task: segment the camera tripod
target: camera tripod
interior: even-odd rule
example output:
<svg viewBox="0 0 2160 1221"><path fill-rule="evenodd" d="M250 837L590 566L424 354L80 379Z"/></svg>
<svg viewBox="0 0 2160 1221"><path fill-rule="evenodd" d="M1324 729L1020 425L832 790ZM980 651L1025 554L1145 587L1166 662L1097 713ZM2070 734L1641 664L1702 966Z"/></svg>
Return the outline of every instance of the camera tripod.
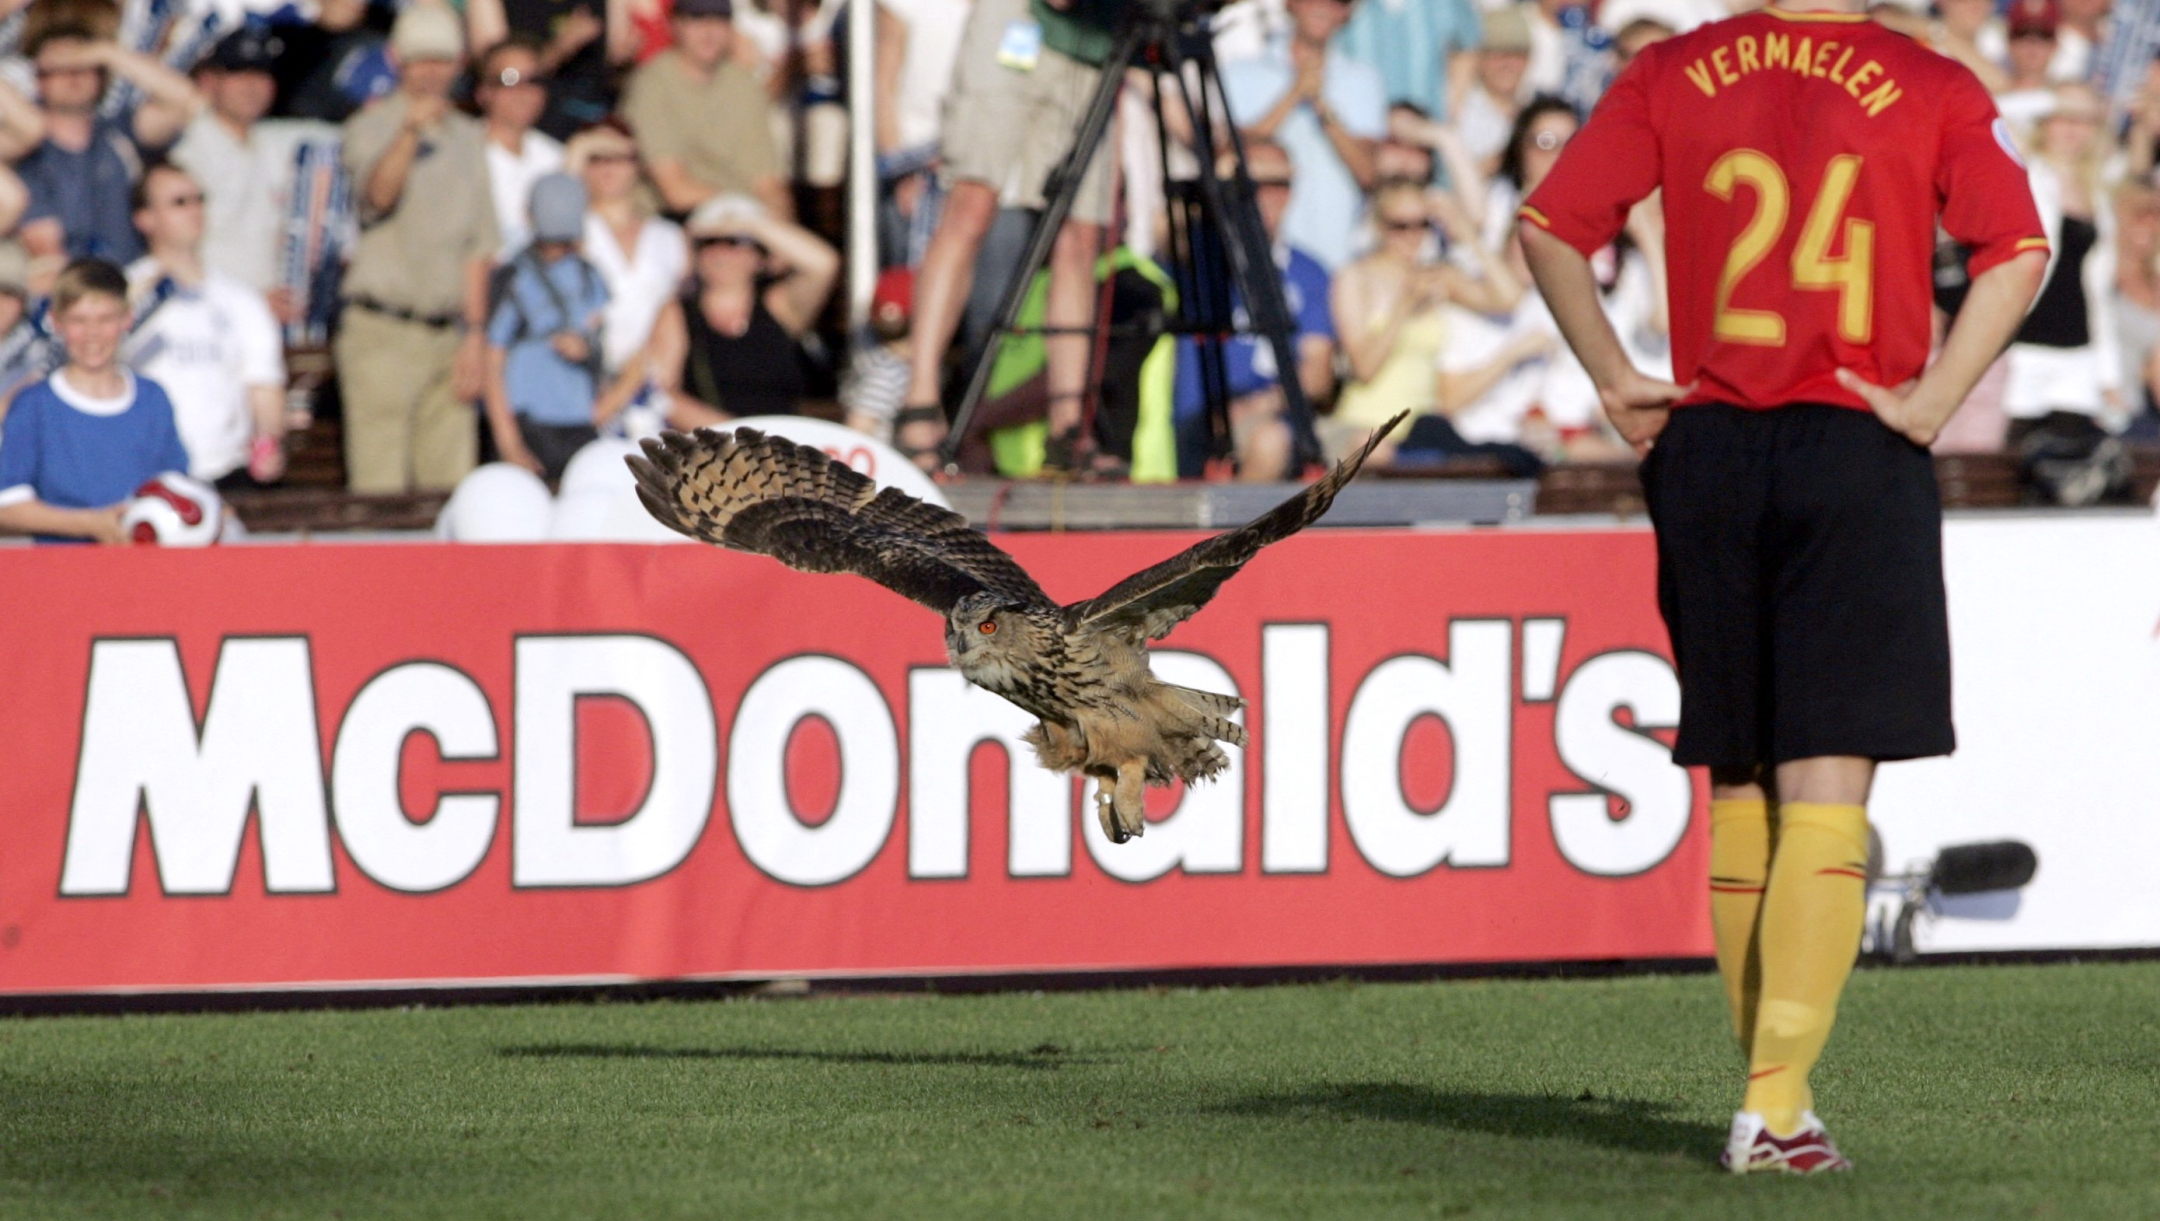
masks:
<svg viewBox="0 0 2160 1221"><path fill-rule="evenodd" d="M1310 407L1298 378L1292 323L1269 240L1258 214L1242 139L1231 120L1205 12L1197 5L1169 0L1132 0L1073 142L1048 181L1047 201L1017 268L1002 292L997 312L939 456L943 466L953 470L955 456L979 408L1004 338L1021 334L1100 333L1100 323L1078 328L1021 327L1018 323L1029 285L1044 266L1072 207L1091 158L1103 147L1129 68L1149 72L1168 225L1168 243L1158 254L1177 288L1176 303L1151 330L1193 337L1198 351L1200 383L1209 424L1211 458L1227 457L1231 449L1226 341L1239 334L1260 335L1271 346L1292 439L1294 470L1319 460ZM1189 121L1199 172L1195 178L1173 178L1170 172L1171 125L1165 116L1163 89L1174 88ZM1098 395L1104 346L1092 345L1086 385ZM1231 173L1222 175L1216 150L1228 150ZM1242 330L1235 325L1235 306L1241 304L1250 322Z"/></svg>

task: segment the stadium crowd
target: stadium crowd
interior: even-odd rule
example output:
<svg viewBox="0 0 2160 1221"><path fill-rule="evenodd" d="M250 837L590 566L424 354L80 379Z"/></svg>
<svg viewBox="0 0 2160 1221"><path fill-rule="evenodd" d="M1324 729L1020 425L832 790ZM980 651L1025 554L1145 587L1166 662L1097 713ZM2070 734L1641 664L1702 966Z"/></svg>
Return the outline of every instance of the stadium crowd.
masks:
<svg viewBox="0 0 2160 1221"><path fill-rule="evenodd" d="M802 410L830 412L928 464L1029 226L1029 213L1108 47L1122 0L877 0L874 122L882 273L867 333L847 336L836 315L847 115L843 0L310 0L0 0L0 401L41 383L67 362L54 285L97 295L85 261L111 263L126 279L125 368L162 388L192 475L228 488L277 484L305 411L286 395L289 351L331 350L348 485L355 492L445 489L489 458L555 477L588 439ZM1557 462L1629 460L1527 276L1511 218L1616 75L1642 49L1756 0L1238 0L1213 17L1225 91L1294 321L1295 377L1316 418L1287 411L1273 349L1245 338L1225 346L1232 459L1211 462L1197 347L1174 336L1111 340L1098 352L1072 334L1003 345L967 465L1022 476L1051 465L1111 476L1285 478L1301 454L1333 454L1398 410L1416 417L1380 458L1410 464L1474 456L1519 473ZM2141 0L1884 0L1874 18L1968 65L1995 94L2055 246L2047 285L2027 324L1938 447L2024 454L2058 500L2090 501L2127 485L2123 441L2160 437L2153 393L2160 315L2160 2ZM1158 311L1184 286L1160 263L1174 178L1224 150L1159 150L1150 89L1136 74L1026 316L1055 328ZM1653 197L1595 263L1616 328L1647 372L1665 372L1664 227ZM1938 305L1954 314L1964 280L1960 252L1946 241L1936 254ZM1019 73L1036 87L1007 106L980 104ZM35 481L0 489L0 508L41 494Z"/></svg>

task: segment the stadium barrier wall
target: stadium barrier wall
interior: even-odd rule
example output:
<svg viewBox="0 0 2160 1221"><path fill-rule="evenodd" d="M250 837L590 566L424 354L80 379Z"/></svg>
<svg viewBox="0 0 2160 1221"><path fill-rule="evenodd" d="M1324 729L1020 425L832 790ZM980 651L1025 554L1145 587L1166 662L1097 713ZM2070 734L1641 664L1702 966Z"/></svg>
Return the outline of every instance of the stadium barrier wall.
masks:
<svg viewBox="0 0 2160 1221"><path fill-rule="evenodd" d="M9 631L0 640L8 834L0 858L0 992L31 993L1671 958L1707 955L1702 791L1664 757L1678 695L1653 603L1650 537L1624 529L1307 533L1267 552L1157 653L1165 678L1246 696L1252 741L1220 783L1154 795L1149 835L1112 846L1076 784L1040 771L1016 740L1028 718L945 669L938 619L875 586L709 549L624 546L25 549L0 553ZM2160 945L2159 843L2160 687L2154 676L2155 530L2147 520L1955 521L1949 533L1963 751L1954 760L1887 768L1876 811L1893 866L1957 841L2013 834L2036 844L2041 873L2025 894L1922 921L1926 949ZM1195 537L1143 534L1002 537L1061 599L1088 596Z"/></svg>
<svg viewBox="0 0 2160 1221"><path fill-rule="evenodd" d="M1915 925L1914 942L1921 952L1977 952L2160 947L2160 523L2148 511L2113 514L1977 514L1952 518L1945 533L1945 561L1953 639L1953 701L1960 748L1951 757L1883 767L1870 811L1890 870L1927 863L1944 844L2020 839L2036 849L2039 872L2025 889L1941 900Z"/></svg>
<svg viewBox="0 0 2160 1221"><path fill-rule="evenodd" d="M0 988L15 992L845 974L855 975L1674 957L1707 952L1699 796L1654 739L1676 716L1677 692L1651 599L1648 536L1616 532L1328 532L1303 535L1262 555L1156 657L1165 678L1247 697L1253 742L1219 783L1154 795L1162 821L1129 845L1109 844L1075 783L1040 770L1016 740L1029 719L945 669L940 619L873 585L707 548L331 546L164 551L43 548L0 554L10 610L0 652L11 812L0 867ZM1005 536L1055 597L1087 597L1198 535Z"/></svg>

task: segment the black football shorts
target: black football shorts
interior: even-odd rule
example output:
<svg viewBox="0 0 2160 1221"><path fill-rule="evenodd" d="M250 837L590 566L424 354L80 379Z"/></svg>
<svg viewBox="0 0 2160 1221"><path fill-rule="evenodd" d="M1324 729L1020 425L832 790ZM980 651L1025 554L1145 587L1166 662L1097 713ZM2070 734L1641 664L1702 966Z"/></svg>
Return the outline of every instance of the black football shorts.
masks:
<svg viewBox="0 0 2160 1221"><path fill-rule="evenodd" d="M1954 749L1940 502L1930 454L1864 411L1824 404L1799 404L1761 411L1707 403L1676 409L1641 470L1657 541L1659 604L1670 633L1683 693L1674 759L1679 764L1738 767L1822 756L1861 756L1885 761L1947 754Z"/></svg>

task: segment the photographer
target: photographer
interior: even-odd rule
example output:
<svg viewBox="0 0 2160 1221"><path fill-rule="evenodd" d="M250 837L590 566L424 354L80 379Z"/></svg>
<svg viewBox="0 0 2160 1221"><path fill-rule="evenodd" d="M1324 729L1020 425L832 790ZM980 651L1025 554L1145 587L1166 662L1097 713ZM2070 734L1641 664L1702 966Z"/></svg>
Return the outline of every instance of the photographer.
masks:
<svg viewBox="0 0 2160 1221"><path fill-rule="evenodd" d="M1015 180L1022 208L1044 207L1048 175L1067 155L1112 44L1114 24L1125 0L978 0L969 18L947 106L942 150L949 193L918 273L914 302L914 340L907 402L896 418L895 446L927 469L947 429L940 393L944 361L973 282L978 251L998 211L1001 189ZM1045 323L1050 328L1081 328L1090 321L1095 283L1091 270L1112 205L1111 159L1099 148L1091 158L1051 256ZM1046 339L1050 439L1048 465L1074 466L1088 358L1086 335L1053 334Z"/></svg>

